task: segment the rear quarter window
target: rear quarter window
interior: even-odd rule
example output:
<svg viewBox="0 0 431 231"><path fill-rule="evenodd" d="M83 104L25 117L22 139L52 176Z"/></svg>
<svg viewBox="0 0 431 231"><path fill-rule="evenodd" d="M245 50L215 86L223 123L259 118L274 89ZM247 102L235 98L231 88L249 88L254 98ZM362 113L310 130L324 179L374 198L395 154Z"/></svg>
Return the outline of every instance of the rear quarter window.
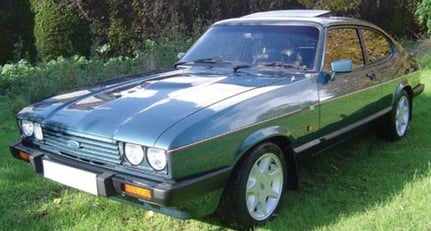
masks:
<svg viewBox="0 0 431 231"><path fill-rule="evenodd" d="M376 31L367 29L362 29L362 31L365 43L369 63L374 63L384 59L392 55L392 48L391 44L386 37L382 34Z"/></svg>

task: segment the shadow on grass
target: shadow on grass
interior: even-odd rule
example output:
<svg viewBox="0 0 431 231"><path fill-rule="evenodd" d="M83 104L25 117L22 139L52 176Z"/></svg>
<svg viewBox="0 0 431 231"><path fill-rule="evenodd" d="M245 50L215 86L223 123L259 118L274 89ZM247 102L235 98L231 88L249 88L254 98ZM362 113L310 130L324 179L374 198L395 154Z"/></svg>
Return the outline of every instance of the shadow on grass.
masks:
<svg viewBox="0 0 431 231"><path fill-rule="evenodd" d="M429 114L431 107L429 103L431 99L430 95L421 95L415 99L413 117L410 128L406 137L399 142L387 142L376 137L375 132L378 127L364 131L338 146L328 150L321 154L313 157L303 157L298 159L298 165L300 181L300 187L298 191L288 192L278 217L263 227L272 230L288 229L295 230L308 230L326 226L338 222L340 218L363 212L385 203L403 190L406 184L412 181L418 176L422 176L428 173L431 160L431 138L428 134L431 129L431 120Z"/></svg>
<svg viewBox="0 0 431 231"><path fill-rule="evenodd" d="M415 99L413 117L407 136L398 142L387 142L376 136L376 131L380 128L374 124L368 129L335 147L315 156L299 156L297 161L300 181L300 185L298 191L288 191L277 216L261 228L267 230L310 230L327 226L338 222L341 218L367 211L388 202L394 196L400 193L404 188L406 184L412 181L417 177L428 173L431 160L431 136L427 135L431 128L431 118L428 113L431 112L431 97L427 95L422 95ZM200 220L225 228L219 219L213 215Z"/></svg>

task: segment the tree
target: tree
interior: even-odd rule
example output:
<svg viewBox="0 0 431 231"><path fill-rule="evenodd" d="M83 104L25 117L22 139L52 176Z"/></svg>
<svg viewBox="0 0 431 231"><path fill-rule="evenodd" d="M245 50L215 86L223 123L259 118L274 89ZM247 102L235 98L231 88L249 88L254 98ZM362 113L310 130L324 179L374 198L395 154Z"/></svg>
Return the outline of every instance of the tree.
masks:
<svg viewBox="0 0 431 231"><path fill-rule="evenodd" d="M421 24L426 26L427 29L426 29L429 34L431 34L431 0L421 0L423 1L419 3L421 4L418 4L416 12L415 12L418 19Z"/></svg>
<svg viewBox="0 0 431 231"><path fill-rule="evenodd" d="M360 15L362 19L372 22L386 30L390 34L400 37L407 36L412 38L416 38L419 31L418 25L415 19L415 15L416 5L420 0L382 0L378 1L372 0L362 0L360 7Z"/></svg>
<svg viewBox="0 0 431 231"><path fill-rule="evenodd" d="M360 0L298 0L298 2L302 4L307 8L320 9L324 9L331 10L336 12L340 12L345 14L348 12L354 11L358 8L362 1Z"/></svg>
<svg viewBox="0 0 431 231"><path fill-rule="evenodd" d="M23 58L27 58L31 59L35 55L36 51L34 45L33 27L34 25L34 15L30 9L30 4L28 0L1 0L0 9L0 65L9 61L17 61Z"/></svg>
<svg viewBox="0 0 431 231"><path fill-rule="evenodd" d="M33 8L36 14L35 17L35 25L34 32L36 40L36 46L39 56L43 59L47 60L55 58L59 56L70 56L76 54L85 55L89 55L89 51L91 43L88 26L71 8L57 3L52 0L33 0Z"/></svg>

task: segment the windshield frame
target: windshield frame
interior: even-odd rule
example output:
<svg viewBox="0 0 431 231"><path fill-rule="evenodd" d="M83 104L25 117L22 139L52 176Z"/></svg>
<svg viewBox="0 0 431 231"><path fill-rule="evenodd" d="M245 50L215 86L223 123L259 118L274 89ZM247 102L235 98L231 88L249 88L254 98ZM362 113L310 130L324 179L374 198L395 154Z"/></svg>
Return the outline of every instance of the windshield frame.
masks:
<svg viewBox="0 0 431 231"><path fill-rule="evenodd" d="M259 63L282 62L284 60L262 60L257 62L249 57L253 52L251 46L257 43L265 43L276 42L289 44L301 49L310 49L307 66L303 65L298 65L298 69L310 71L318 68L319 64L322 33L321 26L311 23L299 23L270 24L259 24L255 23L251 24L216 24L212 26L204 33L175 65L189 65L193 66L200 65L231 65L236 66L237 63L246 64L250 66L259 66ZM223 45L218 46L218 51L227 52L222 54L229 54L230 50L235 48L238 52L233 51L232 54L238 56L234 58L232 55L226 58L216 54L214 46L218 42L225 44L228 41L220 41L214 38L218 36L234 36L239 37L242 41L236 41L239 46L231 46L226 49ZM223 60L226 62L195 62L203 59ZM298 46L299 43L307 44L309 45ZM245 59L247 52L249 56ZM251 56L253 59L258 56ZM264 52L265 47L261 50ZM287 61L283 63L289 64ZM300 32L299 34L294 32Z"/></svg>

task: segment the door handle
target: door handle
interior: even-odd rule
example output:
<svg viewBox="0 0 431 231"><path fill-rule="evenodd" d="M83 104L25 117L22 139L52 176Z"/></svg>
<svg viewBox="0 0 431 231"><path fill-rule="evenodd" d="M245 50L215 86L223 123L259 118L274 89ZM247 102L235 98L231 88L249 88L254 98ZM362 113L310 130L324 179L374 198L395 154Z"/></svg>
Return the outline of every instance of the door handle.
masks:
<svg viewBox="0 0 431 231"><path fill-rule="evenodd" d="M371 80L375 80L373 81L377 80L377 75L373 72L369 72L371 73L367 73L367 77Z"/></svg>

